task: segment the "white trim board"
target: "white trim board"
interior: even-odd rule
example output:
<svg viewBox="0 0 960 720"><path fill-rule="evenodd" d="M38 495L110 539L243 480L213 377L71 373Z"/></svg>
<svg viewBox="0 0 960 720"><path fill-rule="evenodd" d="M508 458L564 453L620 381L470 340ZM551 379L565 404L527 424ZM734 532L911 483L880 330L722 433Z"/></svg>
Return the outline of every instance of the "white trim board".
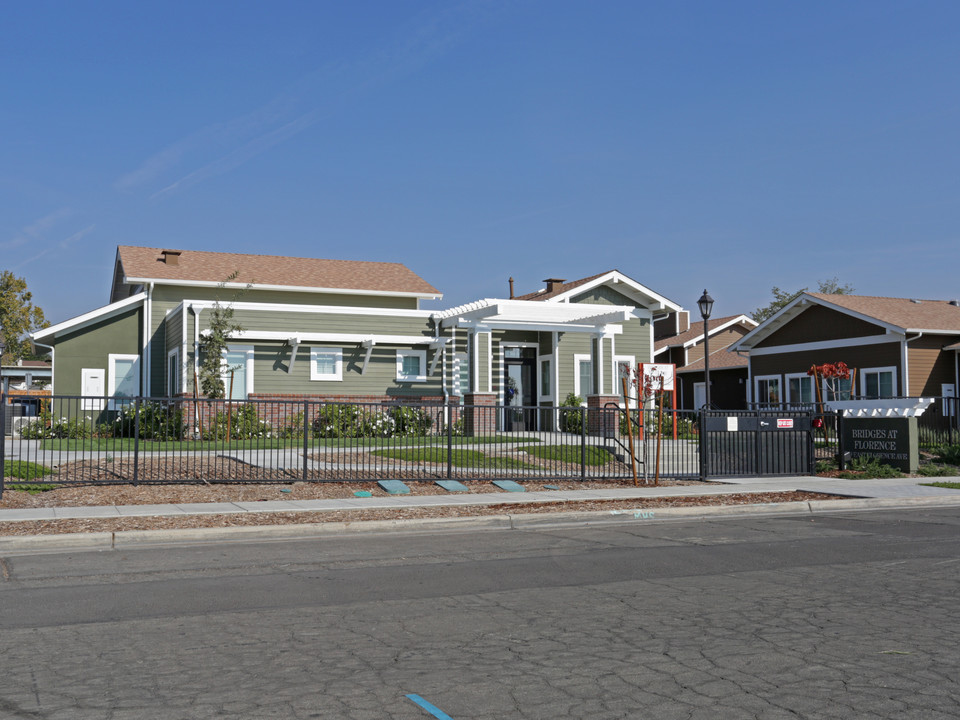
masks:
<svg viewBox="0 0 960 720"><path fill-rule="evenodd" d="M157 285L192 287L205 287L244 290L266 290L286 292L298 292L318 294L338 294L370 296L405 297L423 299L442 299L442 293L424 293L357 289L359 288L333 288L302 286L275 285L254 283L227 283L208 281L182 280L159 278L150 278L128 277L124 276L123 283L128 285L153 283Z"/></svg>
<svg viewBox="0 0 960 720"><path fill-rule="evenodd" d="M84 314L32 333L28 336L35 341L50 337L54 337L65 331L75 331L101 320L114 316L143 303L147 297L147 293L143 292L120 301L115 302Z"/></svg>
<svg viewBox="0 0 960 720"><path fill-rule="evenodd" d="M898 344L902 342L904 336L893 334L852 338L845 338L837 340L823 341L759 348L752 348L741 352L748 352L750 356L759 356L848 347L854 347L883 344Z"/></svg>
<svg viewBox="0 0 960 720"><path fill-rule="evenodd" d="M540 302L565 303L571 298L600 286L610 283L614 285L623 284L635 293L643 297L645 302L645 308L651 311L669 310L676 311L682 311L682 307L618 271L610 271L588 282Z"/></svg>
<svg viewBox="0 0 960 720"><path fill-rule="evenodd" d="M406 317L422 319L429 319L437 311L423 310L383 308L356 306L338 306L251 302L235 301L237 302L220 303L221 306L228 306L235 310L245 310L290 313L317 313L335 315L367 315L377 317ZM186 306L192 305L199 310L210 309L217 305L216 301L184 299L181 303Z"/></svg>

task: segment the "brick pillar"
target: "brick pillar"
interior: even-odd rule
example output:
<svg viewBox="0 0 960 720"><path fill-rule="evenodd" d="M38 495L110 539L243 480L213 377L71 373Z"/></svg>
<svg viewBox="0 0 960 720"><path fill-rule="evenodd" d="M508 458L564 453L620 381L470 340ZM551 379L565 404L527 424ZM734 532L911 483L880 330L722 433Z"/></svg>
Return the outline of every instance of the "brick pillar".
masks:
<svg viewBox="0 0 960 720"><path fill-rule="evenodd" d="M492 433L496 431L496 393L465 393L463 410L464 428L464 435L471 436Z"/></svg>
<svg viewBox="0 0 960 720"><path fill-rule="evenodd" d="M588 395L587 400L587 433L591 435L601 435L605 437L610 437L618 434L619 416L619 411L616 406L620 399L618 395ZM613 403L613 407L605 407L608 403Z"/></svg>

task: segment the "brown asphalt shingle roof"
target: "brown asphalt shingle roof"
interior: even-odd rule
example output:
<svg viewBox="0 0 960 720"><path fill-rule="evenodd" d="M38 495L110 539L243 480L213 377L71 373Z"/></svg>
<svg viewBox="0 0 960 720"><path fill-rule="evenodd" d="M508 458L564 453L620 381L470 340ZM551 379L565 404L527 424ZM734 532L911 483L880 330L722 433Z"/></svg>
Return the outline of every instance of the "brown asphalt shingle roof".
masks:
<svg viewBox="0 0 960 720"><path fill-rule="evenodd" d="M165 264L161 249L129 246L119 246L118 257L125 277L161 281L186 281L220 283L233 273L240 271L233 283L341 290L353 290L438 296L442 294L438 290L400 263L340 260L182 250L177 264Z"/></svg>
<svg viewBox="0 0 960 720"><path fill-rule="evenodd" d="M944 300L922 300L918 302L905 298L899 298L827 294L810 292L806 294L834 305L881 321L908 330L934 330L952 332L960 332L960 307L955 306Z"/></svg>
<svg viewBox="0 0 960 720"><path fill-rule="evenodd" d="M711 371L746 367L748 363L748 358L729 351L726 348L710 353L710 367ZM686 366L677 368L677 373L695 372L704 370L704 362L702 358Z"/></svg>
<svg viewBox="0 0 960 720"><path fill-rule="evenodd" d="M664 337L655 341L655 350L659 350L667 347L682 345L703 335L703 320L691 323L689 330L676 335ZM723 325L742 316L741 314L718 318L711 318L710 325L712 332Z"/></svg>
<svg viewBox="0 0 960 720"><path fill-rule="evenodd" d="M515 297L516 300L531 300L540 301L549 299L555 297L587 283L609 273L614 271L611 270L588 277L577 280L555 285L553 291L547 292L546 290L529 293Z"/></svg>

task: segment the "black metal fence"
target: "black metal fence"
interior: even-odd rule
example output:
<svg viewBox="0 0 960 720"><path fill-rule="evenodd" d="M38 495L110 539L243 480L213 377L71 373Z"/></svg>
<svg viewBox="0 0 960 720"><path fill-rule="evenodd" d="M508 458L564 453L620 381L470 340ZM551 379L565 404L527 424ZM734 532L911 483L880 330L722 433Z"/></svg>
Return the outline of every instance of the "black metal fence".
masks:
<svg viewBox="0 0 960 720"><path fill-rule="evenodd" d="M17 418L12 428L0 412L0 430L6 437L0 448L6 485L119 483L268 482L398 479L561 479L588 480L632 477L632 462L623 436L627 420L619 409L342 403L307 400L249 400L244 402L185 398L102 398L57 396L43 402L38 416ZM0 399L3 404L18 399L13 395Z"/></svg>
<svg viewBox="0 0 960 720"><path fill-rule="evenodd" d="M923 448L934 448L939 446L960 444L960 400L952 397L932 397L933 402L917 417L919 445ZM829 403L755 403L750 406L752 410L762 410L775 412L805 410L813 412L815 417L815 436L818 447L835 444L837 436L837 413L828 407ZM907 404L912 404L918 401L917 397L898 396L894 398L885 398L885 400L902 401Z"/></svg>
<svg viewBox="0 0 960 720"><path fill-rule="evenodd" d="M703 410L701 416L702 429L700 454L703 478L758 476L809 475L815 472L814 453L814 412L810 410L761 409L763 410L731 411Z"/></svg>
<svg viewBox="0 0 960 720"><path fill-rule="evenodd" d="M57 396L42 402L37 416L20 416L0 411L0 463L4 469L0 487L9 486L123 483L274 482L399 479L632 480L646 484L662 479L718 478L753 475L813 474L815 451L824 457L837 453L837 415L815 407L778 406L746 411L683 411L648 409L627 413L615 404L603 408L436 405L322 402L314 400L250 400L242 402L185 398L102 398ZM947 397L920 417L921 444L960 443L960 434ZM20 402L18 395L0 396L0 408Z"/></svg>

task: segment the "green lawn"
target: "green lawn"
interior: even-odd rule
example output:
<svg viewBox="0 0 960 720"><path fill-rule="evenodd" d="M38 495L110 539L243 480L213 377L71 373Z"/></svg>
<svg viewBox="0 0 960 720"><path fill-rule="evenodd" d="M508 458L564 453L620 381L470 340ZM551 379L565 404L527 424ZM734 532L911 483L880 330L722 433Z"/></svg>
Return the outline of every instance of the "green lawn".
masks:
<svg viewBox="0 0 960 720"><path fill-rule="evenodd" d="M555 462L579 464L581 460L581 447L577 445L542 445L540 446L524 446L519 449L538 458ZM586 446L584 456L585 465L597 466L607 464L612 458L609 452L594 446Z"/></svg>
<svg viewBox="0 0 960 720"><path fill-rule="evenodd" d="M159 441L151 440L140 440L138 450L143 453L156 452L176 452L242 450L266 450L303 447L303 438L255 438L240 440L206 440L202 441L184 440ZM387 448L399 446L446 446L447 438L441 434L421 437L361 438L337 438L309 439L308 448L334 447L341 448ZM135 443L133 438L95 438L91 439L46 439L41 442L41 449L55 451L118 452L133 452ZM518 436L479 436L475 437L452 437L453 446L500 444L535 443L540 442L538 438Z"/></svg>
<svg viewBox="0 0 960 720"><path fill-rule="evenodd" d="M51 473L50 469L42 465L25 461L9 460L4 462L4 477L25 480L31 480L40 478Z"/></svg>
<svg viewBox="0 0 960 720"><path fill-rule="evenodd" d="M479 451L461 448L455 448L452 453L452 464L458 467L489 468L532 469L537 467L512 458L496 457L488 456ZM377 450L371 453L380 457L391 458L414 462L420 462L442 464L447 464L447 451L446 447L425 446L419 447L384 450Z"/></svg>
<svg viewBox="0 0 960 720"><path fill-rule="evenodd" d="M10 486L8 490L24 491L33 494L54 489L58 486L51 484L42 484L38 483L20 484L19 481L39 479L52 472L49 468L35 463L13 460L4 462L4 477L17 480L19 484Z"/></svg>
<svg viewBox="0 0 960 720"><path fill-rule="evenodd" d="M960 483L956 482L934 482L930 483L923 483L922 485L934 487L944 488L951 489L956 489L960 490Z"/></svg>

